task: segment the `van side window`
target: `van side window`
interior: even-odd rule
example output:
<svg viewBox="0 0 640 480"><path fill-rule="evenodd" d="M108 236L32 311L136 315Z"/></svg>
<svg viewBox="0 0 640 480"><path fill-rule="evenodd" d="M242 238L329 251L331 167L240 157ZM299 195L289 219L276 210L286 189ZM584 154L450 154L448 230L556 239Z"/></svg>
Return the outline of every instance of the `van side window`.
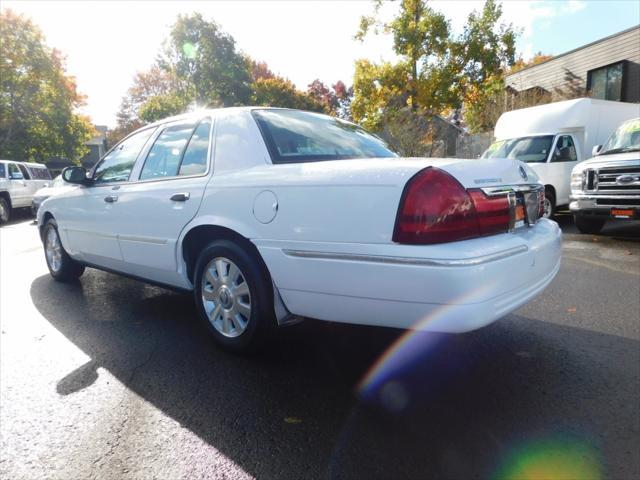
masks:
<svg viewBox="0 0 640 480"><path fill-rule="evenodd" d="M29 180L31 179L31 177L27 169L24 165L20 164L18 164L18 166L20 170L23 175L24 179Z"/></svg>
<svg viewBox="0 0 640 480"><path fill-rule="evenodd" d="M562 162L577 161L577 155L575 145L571 136L569 135L563 135L558 138L551 161L554 162Z"/></svg>

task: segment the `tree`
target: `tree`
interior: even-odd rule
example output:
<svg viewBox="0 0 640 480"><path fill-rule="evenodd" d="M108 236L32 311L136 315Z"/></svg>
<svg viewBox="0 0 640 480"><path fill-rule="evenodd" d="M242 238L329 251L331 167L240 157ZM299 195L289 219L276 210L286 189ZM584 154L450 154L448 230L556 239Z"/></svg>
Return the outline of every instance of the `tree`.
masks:
<svg viewBox="0 0 640 480"><path fill-rule="evenodd" d="M457 37L451 33L448 20L440 13L430 8L425 0L403 0L395 17L389 22L383 23L376 19L381 2L375 2L375 15L363 18L355 38L362 39L370 31L392 34L394 51L401 58L398 62L377 64L364 60L357 61L354 79L354 98L352 106L354 118L372 128L379 130L386 119L395 118L393 113L407 106L422 115L433 115L449 109L458 109L463 105L468 106L470 99L483 100L483 90L492 90L496 78L502 78L504 70L514 63L516 33L512 26L501 23L502 7L494 0L487 0L481 12L473 11L469 16L463 33Z"/></svg>
<svg viewBox="0 0 640 480"><path fill-rule="evenodd" d="M526 61L521 56L517 58L512 66L509 70L508 74L512 74L529 67L534 66L547 61L555 57L551 55L546 55L539 51L533 56L530 60Z"/></svg>
<svg viewBox="0 0 640 480"><path fill-rule="evenodd" d="M404 85L402 89L408 93L407 103L414 110L425 106L439 108L439 104L434 105L429 96L430 89L425 88L425 83L432 85L443 75L436 73L445 61L449 49L450 39L449 24L444 15L431 9L424 0L402 0L398 13L390 22L382 23L374 17L362 17L360 27L355 39L363 40L373 26L376 33L380 30L393 35L393 48L395 53L401 57L401 62L395 67L404 69ZM375 1L375 13L377 14L382 2Z"/></svg>
<svg viewBox="0 0 640 480"><path fill-rule="evenodd" d="M278 77L275 78L258 78L252 85L253 92L251 98L252 104L257 105L293 108L321 112L323 111L323 105L318 102L310 96L297 90L291 81Z"/></svg>
<svg viewBox="0 0 640 480"><path fill-rule="evenodd" d="M205 20L200 13L189 15L179 15L162 52L157 61L158 66L176 81L179 95L187 100L187 104L194 103L200 106L224 106L243 105L247 103L251 94L250 87L251 79L249 67L245 58L235 48L235 40L221 29L215 22Z"/></svg>
<svg viewBox="0 0 640 480"><path fill-rule="evenodd" d="M82 105L84 98L77 92L75 80L65 72L64 60L60 52L47 46L40 30L29 19L5 9L0 15L0 42L2 49L0 60L0 157L18 160L34 160L42 162L54 157L63 157L77 162L88 150L85 144L95 132L88 118L74 112Z"/></svg>
<svg viewBox="0 0 640 480"><path fill-rule="evenodd" d="M319 104L322 105L324 112L328 114L349 120L351 117L351 103L353 95L353 88L348 88L340 79L330 87L325 85L321 80L315 79L312 83L308 85L307 94Z"/></svg>

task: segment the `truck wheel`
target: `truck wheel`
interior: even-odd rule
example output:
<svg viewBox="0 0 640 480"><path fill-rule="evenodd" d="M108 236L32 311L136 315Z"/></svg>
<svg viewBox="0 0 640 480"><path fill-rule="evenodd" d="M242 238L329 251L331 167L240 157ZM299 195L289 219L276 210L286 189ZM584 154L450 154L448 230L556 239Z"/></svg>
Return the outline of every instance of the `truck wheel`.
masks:
<svg viewBox="0 0 640 480"><path fill-rule="evenodd" d="M67 253L61 243L55 220L51 219L46 224L44 228L43 239L46 262L52 277L57 281L66 282L74 280L78 278L83 274L85 267L72 259Z"/></svg>
<svg viewBox="0 0 640 480"><path fill-rule="evenodd" d="M199 255L196 264L194 278L194 295L199 317L216 342L225 349L238 353L251 353L264 344L274 329L276 324L274 312L272 284L263 265L245 249L228 240L218 240L207 245Z"/></svg>
<svg viewBox="0 0 640 480"><path fill-rule="evenodd" d="M0 198L0 224L2 224L8 222L10 218L11 214L11 208L9 204L5 198L1 197Z"/></svg>
<svg viewBox="0 0 640 480"><path fill-rule="evenodd" d="M544 211L543 218L551 218L555 213L555 196L553 192L549 189L545 189Z"/></svg>
<svg viewBox="0 0 640 480"><path fill-rule="evenodd" d="M595 234L599 233L602 229L605 223L606 219L596 218L591 218L583 216L574 215L574 221L578 230L584 234Z"/></svg>

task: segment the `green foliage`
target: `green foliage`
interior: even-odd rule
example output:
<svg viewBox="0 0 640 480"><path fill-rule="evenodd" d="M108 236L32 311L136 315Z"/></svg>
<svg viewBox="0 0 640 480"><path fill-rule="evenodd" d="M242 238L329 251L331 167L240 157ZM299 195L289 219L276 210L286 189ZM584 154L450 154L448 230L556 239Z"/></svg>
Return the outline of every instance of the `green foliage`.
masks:
<svg viewBox="0 0 640 480"><path fill-rule="evenodd" d="M501 23L502 11L501 5L494 0L487 0L481 12L474 11L469 16L463 34L455 37L450 30L449 21L440 13L433 10L425 0L402 0L397 14L390 22L382 23L376 20L380 4L376 1L374 16L362 18L356 37L362 40L372 28L392 35L394 51L400 58L399 62L376 64L366 60L358 60L355 66L353 112L353 119L379 131L385 117L390 118L393 113L407 106L423 115L431 115L452 109L457 109L470 102L483 100L482 89L491 91L497 78L501 79L506 68L514 64L516 33L512 26Z"/></svg>
<svg viewBox="0 0 640 480"><path fill-rule="evenodd" d="M293 84L288 80L277 77L275 78L258 78L252 85L253 93L251 99L251 103L255 105L292 108L306 110L322 112L324 106L308 95L297 90Z"/></svg>
<svg viewBox="0 0 640 480"><path fill-rule="evenodd" d="M186 107L184 98L176 92L172 93L162 94L148 98L141 106L138 113L139 117L143 122L150 123L154 122L158 120L184 112Z"/></svg>
<svg viewBox="0 0 640 480"><path fill-rule="evenodd" d="M84 144L96 132L87 118L75 113L76 108L82 105L83 97L77 92L74 79L66 74L63 59L59 52L48 47L40 30L23 16L14 14L11 10L4 10L0 15L0 42L2 49L0 60L0 157L18 160L33 160L42 162L54 157L64 157L76 162L89 150Z"/></svg>
<svg viewBox="0 0 640 480"><path fill-rule="evenodd" d="M234 38L222 31L215 22L205 20L199 12L191 15L180 15L173 26L169 38L165 43L164 50L158 60L158 66L177 80L178 94L185 99L185 104L195 103L199 106L229 106L246 104L250 97L250 72L245 58L236 50Z"/></svg>

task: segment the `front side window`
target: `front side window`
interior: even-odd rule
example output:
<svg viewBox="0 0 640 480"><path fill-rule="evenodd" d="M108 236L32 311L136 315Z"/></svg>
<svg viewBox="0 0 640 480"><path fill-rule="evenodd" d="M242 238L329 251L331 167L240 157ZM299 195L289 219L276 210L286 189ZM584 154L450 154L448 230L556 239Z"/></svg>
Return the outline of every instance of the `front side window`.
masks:
<svg viewBox="0 0 640 480"><path fill-rule="evenodd" d="M150 128L134 134L125 139L113 149L99 162L94 171L93 179L96 184L122 182L127 181L138 156L155 129Z"/></svg>
<svg viewBox="0 0 640 480"><path fill-rule="evenodd" d="M181 160L188 142L192 135L195 126L192 122L166 127L158 137L149 152L140 176L140 180L177 176Z"/></svg>
<svg viewBox="0 0 640 480"><path fill-rule="evenodd" d="M6 178L6 170L5 165L4 163L0 163L0 178Z"/></svg>
<svg viewBox="0 0 640 480"><path fill-rule="evenodd" d="M197 126L193 122L166 127L158 137L150 150L140 175L140 180L159 178L202 174L206 172L211 128L211 119L204 119Z"/></svg>
<svg viewBox="0 0 640 480"><path fill-rule="evenodd" d="M257 122L269 150L273 163L296 163L348 159L391 157L398 156L388 148L383 141L367 132L359 126L329 116L313 113L294 110L265 110L255 110L251 113Z"/></svg>
<svg viewBox="0 0 640 480"><path fill-rule="evenodd" d="M23 175L20 171L16 164L10 163L8 168L9 174L9 178L15 180L20 180L25 179Z"/></svg>
<svg viewBox="0 0 640 480"><path fill-rule="evenodd" d="M551 161L554 162L558 162L577 161L577 154L575 146L573 139L570 135L563 135L558 138Z"/></svg>
<svg viewBox="0 0 640 480"><path fill-rule="evenodd" d="M622 101L622 84L624 72L624 62L620 62L612 65L589 71L587 77L588 89L592 98L617 101Z"/></svg>

